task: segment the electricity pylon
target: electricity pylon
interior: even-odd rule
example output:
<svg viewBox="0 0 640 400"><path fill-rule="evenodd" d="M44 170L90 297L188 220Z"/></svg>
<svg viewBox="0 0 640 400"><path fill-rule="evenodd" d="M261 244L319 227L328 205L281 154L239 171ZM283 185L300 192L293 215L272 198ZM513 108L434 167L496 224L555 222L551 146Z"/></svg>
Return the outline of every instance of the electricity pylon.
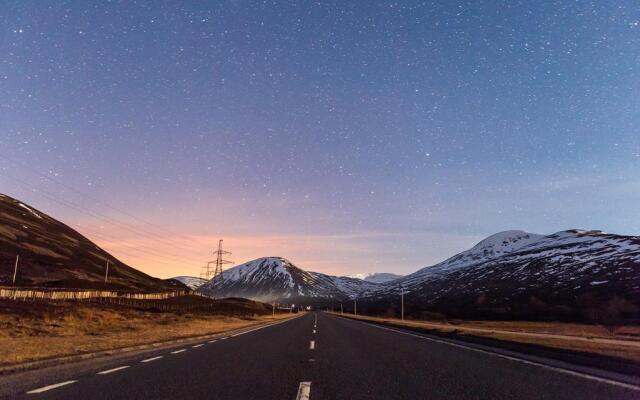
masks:
<svg viewBox="0 0 640 400"><path fill-rule="evenodd" d="M222 248L222 244L223 240L221 238L219 241L218 249L212 253L216 256L216 260L207 262L202 275L206 280L210 280L216 277L221 275L223 271L223 264L232 264L233 261L224 260L223 255L227 254L231 254L231 252L225 251ZM212 268L212 265L216 265Z"/></svg>

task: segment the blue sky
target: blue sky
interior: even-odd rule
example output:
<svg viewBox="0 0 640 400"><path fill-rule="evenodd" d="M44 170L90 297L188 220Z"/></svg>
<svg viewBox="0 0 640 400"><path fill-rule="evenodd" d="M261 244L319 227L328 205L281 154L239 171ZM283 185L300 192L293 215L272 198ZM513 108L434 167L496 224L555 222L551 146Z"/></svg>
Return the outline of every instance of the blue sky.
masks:
<svg viewBox="0 0 640 400"><path fill-rule="evenodd" d="M0 11L0 191L17 197L69 223L133 265L160 276L196 273L219 237L225 237L238 262L263 255L282 255L307 268L333 273L388 271L405 273L441 260L498 231L517 228L544 234L575 227L638 235L640 231L640 71L640 10L634 1L565 2L269 1L163 2L7 1ZM176 242L176 248L167 250L166 241Z"/></svg>

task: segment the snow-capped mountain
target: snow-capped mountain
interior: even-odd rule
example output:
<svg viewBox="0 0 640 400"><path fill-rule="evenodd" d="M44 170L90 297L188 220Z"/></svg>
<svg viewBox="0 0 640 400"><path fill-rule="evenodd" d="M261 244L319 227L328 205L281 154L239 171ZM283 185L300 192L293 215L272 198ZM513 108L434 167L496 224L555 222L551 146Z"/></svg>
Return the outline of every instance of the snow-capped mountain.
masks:
<svg viewBox="0 0 640 400"><path fill-rule="evenodd" d="M585 312L600 313L605 309L610 309L612 300L629 312L640 307L640 237L607 234L600 231L568 230L545 236L518 231L507 231L489 237L470 249L440 263L420 270L388 285L383 285L365 294L373 302L386 303L396 296L400 286L408 293L408 303L425 310L429 309L458 314L472 313L479 310L494 313L519 313L524 315L533 307L544 307L550 313L572 315Z"/></svg>
<svg viewBox="0 0 640 400"><path fill-rule="evenodd" d="M362 273L360 274L353 274L345 276L348 278L358 279L369 282L376 283L384 283L392 281L404 277L401 275L390 273Z"/></svg>
<svg viewBox="0 0 640 400"><path fill-rule="evenodd" d="M607 234L600 231L568 230L549 235L534 234L521 231L506 231L488 237L473 247L435 265L423 268L409 275L381 283L367 281L365 276L338 277L303 270L285 259L277 257L261 258L230 269L198 289L204 293L218 297L243 297L269 302L326 303L331 300L339 301L358 298L359 308L388 312L390 308L399 306L399 291L405 290L405 308L409 311L434 311L446 314L473 317L488 315L492 317L512 315L522 318L538 318L552 315L556 318L591 320L587 315L608 315L613 308L616 313L640 313L640 237Z"/></svg>
<svg viewBox="0 0 640 400"><path fill-rule="evenodd" d="M470 249L457 254L444 261L432 266L425 267L403 278L399 283L405 286L409 287L415 284L431 278L486 262L517 251L544 238L544 235L529 233L517 230L512 230L494 234L484 239Z"/></svg>
<svg viewBox="0 0 640 400"><path fill-rule="evenodd" d="M191 289L194 290L203 285L204 283L208 282L206 279L197 277L187 276L177 276L177 277L170 278L177 281L178 281L182 283Z"/></svg>
<svg viewBox="0 0 640 400"><path fill-rule="evenodd" d="M373 289L375 284L352 278L331 276L315 272L304 271L287 260L279 257L268 257L257 259L229 269L197 289L206 294L217 297L243 297L266 302L295 302L303 299L307 301L314 300L340 300L349 298L356 295L360 292Z"/></svg>

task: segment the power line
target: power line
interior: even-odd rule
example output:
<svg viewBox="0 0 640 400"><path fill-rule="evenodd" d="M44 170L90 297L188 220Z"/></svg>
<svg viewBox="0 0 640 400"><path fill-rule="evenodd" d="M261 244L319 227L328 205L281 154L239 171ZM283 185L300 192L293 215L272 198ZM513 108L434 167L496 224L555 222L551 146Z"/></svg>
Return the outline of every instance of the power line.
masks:
<svg viewBox="0 0 640 400"><path fill-rule="evenodd" d="M138 254L133 254L127 251L118 250L118 252L126 257L132 257L136 258L141 256ZM180 262L175 262L171 263L164 260L164 261L156 259L146 258L149 260L159 263L163 264L170 265L180 264ZM29 234L34 235L46 240L51 238L33 230L29 230ZM100 248L102 250L110 257L116 260L122 264L126 264L119 260L120 257L113 256L105 251L104 249ZM105 238L105 240L113 240L113 238ZM187 267L193 268L197 268L199 267L189 266ZM79 232L77 232L83 236L86 236ZM144 250L138 249L137 251L142 251ZM102 235L96 234L97 237ZM87 238L87 239L94 244L91 240ZM165 256L159 255L163 258Z"/></svg>
<svg viewBox="0 0 640 400"><path fill-rule="evenodd" d="M173 232L144 220L130 213L117 208L94 196L81 191L69 185L46 174L44 174L25 164L4 155L0 155L1 158L25 169L32 173L68 189L80 195L88 198L110 209L120 213L126 216L142 223L150 226L157 230L163 231L175 237L185 236L184 235ZM160 240L165 240L153 232L143 231L145 234L157 237ZM181 240L190 241L186 238ZM133 228L139 230L143 230L140 228ZM175 243L171 244L175 246Z"/></svg>
<svg viewBox="0 0 640 400"><path fill-rule="evenodd" d="M192 250L187 248L165 240L161 240L143 231L137 229L106 216L95 212L87 208L67 200L59 198L54 194L46 190L33 188L23 181L11 176L4 176L15 181L20 186L29 191L35 192L55 203L74 210L87 215L111 225L135 234L160 243L169 248L174 248L178 247L184 250Z"/></svg>
<svg viewBox="0 0 640 400"><path fill-rule="evenodd" d="M157 253L136 247L135 245L131 245L124 243L121 244L126 247L132 250L117 250L118 253L121 253L128 257L141 257L140 255L134 253L138 252L150 255L156 257L160 257L165 259L162 260L145 257L148 260L168 265L173 265L180 264L184 266L184 262L179 259L171 257L167 257L161 253ZM102 235L101 233L90 232L90 236L91 235L103 240L114 240L117 238L110 237L106 235ZM194 269L198 269L201 267L196 267L190 264L186 267ZM173 262L169 262L166 260L173 260Z"/></svg>
<svg viewBox="0 0 640 400"><path fill-rule="evenodd" d="M35 192L55 203L82 213L104 222L110 225L115 226L135 234L146 238L159 243L159 240L135 229L133 229L108 217L96 213L72 202L58 198L50 192L41 189L39 190L31 187L23 181L22 181L14 177L4 175L14 181L25 190ZM143 252L164 258L171 258L178 259L182 257L182 255L170 257L162 253L153 253L137 248L133 250L136 251ZM176 246L175 243L164 241L162 243L164 247L169 246L172 248L179 247L185 248L182 246ZM169 265L173 265L173 264L157 260L154 261L157 262ZM110 237L105 240L117 240L117 238ZM137 257L128 252L127 257ZM190 266L190 268L198 268L200 267ZM97 235L94 231L91 235ZM117 253L123 253L120 249ZM182 264L182 262L176 262L176 264ZM83 228L81 229L89 231Z"/></svg>

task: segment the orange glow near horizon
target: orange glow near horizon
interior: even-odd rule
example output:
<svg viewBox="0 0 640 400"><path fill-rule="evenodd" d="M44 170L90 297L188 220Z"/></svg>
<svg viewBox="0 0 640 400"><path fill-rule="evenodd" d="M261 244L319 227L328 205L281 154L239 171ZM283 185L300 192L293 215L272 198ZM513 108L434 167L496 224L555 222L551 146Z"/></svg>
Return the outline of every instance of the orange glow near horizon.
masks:
<svg viewBox="0 0 640 400"><path fill-rule="evenodd" d="M181 275L198 276L206 262L215 259L212 255L219 239L224 239L223 249L233 252L227 258L235 262L227 268L263 257L274 256L286 258L302 269L338 276L364 272L391 272L405 274L412 272L425 265L418 262L399 258L396 264L388 264L385 260L393 257L393 253L402 251L391 246L378 265L371 262L371 252L382 243L394 238L398 240L407 239L391 234L373 232L369 233L334 235L229 235L225 236L201 235L183 235L179 240L168 235L160 240L121 235L121 240L109 240L86 233L87 237L125 263L150 275L161 278L168 278ZM174 242L176 247L168 249L166 243Z"/></svg>

